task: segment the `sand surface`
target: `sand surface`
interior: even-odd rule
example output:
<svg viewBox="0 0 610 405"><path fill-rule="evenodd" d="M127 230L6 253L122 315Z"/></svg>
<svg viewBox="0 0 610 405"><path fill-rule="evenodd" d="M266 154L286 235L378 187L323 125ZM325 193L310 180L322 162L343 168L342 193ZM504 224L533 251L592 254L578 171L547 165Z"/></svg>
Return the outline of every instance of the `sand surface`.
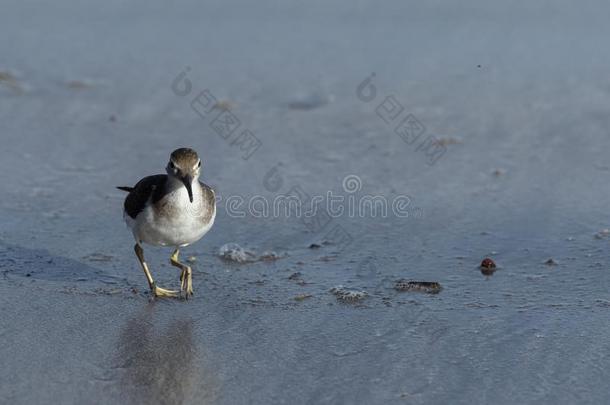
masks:
<svg viewBox="0 0 610 405"><path fill-rule="evenodd" d="M608 403L610 368L609 217L610 80L606 2L521 2L508 6L483 1L427 2L317 1L294 6L279 2L183 2L171 7L160 1L89 3L64 0L57 2L4 1L0 15L0 171L2 178L0 217L0 402L13 404L78 403L244 404L381 403ZM113 187L134 184L143 176L162 172L171 149L191 145L204 158L203 178L221 197L215 227L202 241L184 250L184 258L193 257L195 297L189 301L152 301L133 252L133 240L122 220L123 193ZM296 190L312 195L409 196L409 217L340 216L314 225L300 218L231 214L225 205L229 198L273 197ZM379 105L390 95L425 128L425 134L447 148L439 159L403 139L377 114ZM214 114L200 116L190 105L203 93L218 100L216 112L229 109L241 124L226 140L213 125ZM168 249L148 248L144 251L160 286L178 288L178 271L168 264ZM439 282L443 288L439 294L396 291L392 286L399 279ZM254 251L253 261L240 264L220 259L217 251L228 242ZM343 303L330 290L339 286L367 294L361 299ZM499 265L493 276L482 275L477 265L488 256ZM252 153L237 135L247 129L261 143ZM358 190L346 194L343 181L357 175ZM267 251L276 252L276 260L258 260Z"/></svg>

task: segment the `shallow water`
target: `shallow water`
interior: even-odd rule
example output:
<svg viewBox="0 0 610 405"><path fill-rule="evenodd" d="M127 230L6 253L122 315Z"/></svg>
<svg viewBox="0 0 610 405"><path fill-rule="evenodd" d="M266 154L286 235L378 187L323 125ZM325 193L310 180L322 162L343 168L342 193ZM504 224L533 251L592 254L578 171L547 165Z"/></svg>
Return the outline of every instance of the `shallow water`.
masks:
<svg viewBox="0 0 610 405"><path fill-rule="evenodd" d="M150 2L128 6L113 1L95 6L64 0L57 6L7 2L1 14L0 117L2 191L0 219L0 403L117 403L490 403L608 403L609 329L608 219L610 166L607 162L610 94L605 3L591 8L564 2L499 6L472 0L458 7L440 1L433 4L315 2L306 6L267 2L235 5L189 2L170 8ZM204 159L203 178L222 198L215 226L202 241L184 250L183 258L192 258L195 295L190 301L151 301L121 215L123 194L113 187L133 184L143 176L162 172L171 149L187 145L197 149ZM231 217L224 203L232 196L268 198L298 190L309 195L410 196L409 218L340 216L321 223L292 218ZM432 165L426 151L404 141L375 111L390 94L447 148L445 154ZM224 139L212 127L213 117L196 113L190 104L205 88L262 142L252 155L234 135ZM169 265L170 251L146 247L145 253L160 286L178 288L178 271ZM438 295L395 290L396 280L438 281L443 289ZM256 261L239 264L220 258L217 251L229 242L254 252ZM333 287L367 293L362 300L337 300ZM175 79L182 71L192 85L187 95L176 94ZM477 268L484 257L492 257L499 268L489 277ZM358 190L351 194L343 190L347 176L359 176ZM374 72L375 97L369 101L371 87L358 87Z"/></svg>

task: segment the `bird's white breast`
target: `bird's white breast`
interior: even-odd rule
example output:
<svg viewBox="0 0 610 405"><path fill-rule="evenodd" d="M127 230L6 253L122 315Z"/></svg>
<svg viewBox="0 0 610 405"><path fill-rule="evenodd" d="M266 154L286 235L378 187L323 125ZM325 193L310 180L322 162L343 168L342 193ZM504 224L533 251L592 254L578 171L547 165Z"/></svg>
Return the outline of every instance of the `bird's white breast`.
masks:
<svg viewBox="0 0 610 405"><path fill-rule="evenodd" d="M134 220L126 215L126 221L134 234L135 238L149 244L160 246L186 246L195 242L205 235L213 225L216 213L214 205L208 206L202 197L202 191L197 181L193 183L193 203L189 201L188 193L185 187L179 187L168 194L154 206L150 201L143 210ZM204 217L209 215L209 210L214 210L209 221L201 221Z"/></svg>

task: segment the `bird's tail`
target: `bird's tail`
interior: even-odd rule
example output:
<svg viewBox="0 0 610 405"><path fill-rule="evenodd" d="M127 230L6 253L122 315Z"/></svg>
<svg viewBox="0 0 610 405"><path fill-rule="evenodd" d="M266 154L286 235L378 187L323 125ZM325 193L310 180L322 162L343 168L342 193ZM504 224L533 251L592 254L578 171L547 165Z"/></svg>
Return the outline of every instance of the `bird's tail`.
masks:
<svg viewBox="0 0 610 405"><path fill-rule="evenodd" d="M134 189L133 187L119 186L115 187L120 190L128 192L132 192Z"/></svg>

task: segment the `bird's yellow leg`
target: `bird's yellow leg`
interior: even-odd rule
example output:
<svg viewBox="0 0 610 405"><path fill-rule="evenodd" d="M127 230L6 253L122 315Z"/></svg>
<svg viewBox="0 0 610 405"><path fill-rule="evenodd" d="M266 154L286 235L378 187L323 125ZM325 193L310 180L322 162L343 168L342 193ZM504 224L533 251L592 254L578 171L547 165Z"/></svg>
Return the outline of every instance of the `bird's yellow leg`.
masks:
<svg viewBox="0 0 610 405"><path fill-rule="evenodd" d="M144 272L151 290L156 297L178 297L179 295L177 291L169 290L157 287L155 282L150 272L147 264L144 258L143 251L141 245L137 243L134 247L135 252L138 259Z"/></svg>
<svg viewBox="0 0 610 405"><path fill-rule="evenodd" d="M185 298L187 298L191 295L193 295L192 278L192 270L190 266L184 264L179 261L179 249L176 249L170 258L170 263L174 266L180 268L182 272L180 276L181 286L181 292L185 293Z"/></svg>

